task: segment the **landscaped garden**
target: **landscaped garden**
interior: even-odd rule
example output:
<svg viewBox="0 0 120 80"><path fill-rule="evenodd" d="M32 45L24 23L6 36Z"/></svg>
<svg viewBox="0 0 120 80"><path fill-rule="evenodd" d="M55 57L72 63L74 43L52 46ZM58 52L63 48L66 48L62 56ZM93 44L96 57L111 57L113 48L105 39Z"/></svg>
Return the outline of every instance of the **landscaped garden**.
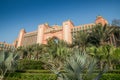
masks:
<svg viewBox="0 0 120 80"><path fill-rule="evenodd" d="M0 71L1 75L0 76L1 80L119 80L120 78L120 28L115 26L110 26L104 25L106 26L99 25L95 25L92 30L84 31L78 31L74 36L73 43L69 44L64 41L60 40L55 37L51 38L48 40L48 44L44 45L45 44L35 44L27 46L22 46L12 50L3 50L5 49L0 50ZM113 38L112 42L110 38ZM114 38L113 37L114 34Z"/></svg>

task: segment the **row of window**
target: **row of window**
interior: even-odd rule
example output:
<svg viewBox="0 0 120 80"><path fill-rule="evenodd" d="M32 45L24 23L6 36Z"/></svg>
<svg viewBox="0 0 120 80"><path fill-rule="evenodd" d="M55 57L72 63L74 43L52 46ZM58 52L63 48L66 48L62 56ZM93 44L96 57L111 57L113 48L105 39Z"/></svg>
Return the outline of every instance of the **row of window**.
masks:
<svg viewBox="0 0 120 80"><path fill-rule="evenodd" d="M33 35L35 36L30 36L24 37L22 44L24 46L25 46L29 45L34 44L37 42L37 35Z"/></svg>
<svg viewBox="0 0 120 80"><path fill-rule="evenodd" d="M91 29L94 25L88 25L88 26L76 27L75 26L72 30L73 32L76 31L83 30L87 30Z"/></svg>

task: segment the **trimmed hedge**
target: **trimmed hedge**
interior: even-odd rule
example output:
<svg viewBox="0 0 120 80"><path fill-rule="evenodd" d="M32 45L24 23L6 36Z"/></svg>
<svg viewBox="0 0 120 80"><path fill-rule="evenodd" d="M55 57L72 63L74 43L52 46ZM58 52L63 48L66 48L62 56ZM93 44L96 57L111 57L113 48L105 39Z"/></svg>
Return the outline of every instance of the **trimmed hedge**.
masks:
<svg viewBox="0 0 120 80"><path fill-rule="evenodd" d="M49 70L18 70L15 72L22 73L53 73Z"/></svg>
<svg viewBox="0 0 120 80"><path fill-rule="evenodd" d="M105 73L111 73L116 74L114 73L119 74L120 74L120 70L112 70ZM101 71L95 70L94 73L99 73Z"/></svg>
<svg viewBox="0 0 120 80"><path fill-rule="evenodd" d="M48 70L18 70L15 72L22 73L54 73L52 71ZM59 71L62 73L65 73L65 71L63 70Z"/></svg>
<svg viewBox="0 0 120 80"><path fill-rule="evenodd" d="M18 70L15 72L26 73L54 73L52 71L48 70ZM111 73L116 74L114 73L119 74L120 74L120 70L111 70L113 71L109 71L105 73ZM101 71L95 70L94 73L99 73ZM65 73L65 71L63 70L60 71L63 73ZM85 71L84 73L86 73Z"/></svg>
<svg viewBox="0 0 120 80"><path fill-rule="evenodd" d="M18 69L16 70L31 70L29 69L41 70L42 69L43 71L44 67L43 65L45 64L43 62L35 60L26 60L22 59L24 60L19 60L18 63Z"/></svg>
<svg viewBox="0 0 120 80"><path fill-rule="evenodd" d="M55 74L46 74L48 73L43 74L29 73L13 73L9 75L5 80L57 80L57 78ZM100 80L120 80L120 74L104 74ZM87 80L86 78L85 80Z"/></svg>
<svg viewBox="0 0 120 80"><path fill-rule="evenodd" d="M49 70L20 70L13 73L9 74L6 74L6 79L4 80L57 80L57 76ZM100 80L120 80L120 71L119 70L115 70L113 71L109 71L109 72L104 74ZM94 78L97 74L95 73L99 71L97 71L96 70L93 76ZM84 78L84 79L85 80L90 80L85 77ZM65 73L65 71L63 70L60 72Z"/></svg>
<svg viewBox="0 0 120 80"><path fill-rule="evenodd" d="M5 75L9 77L5 77L7 78L4 80L56 80L57 78L55 74L46 74L48 73L44 74L42 74L38 73L40 74L36 73L12 73L9 75Z"/></svg>
<svg viewBox="0 0 120 80"><path fill-rule="evenodd" d="M120 80L120 74L114 74L106 73L108 74L104 74L100 80Z"/></svg>

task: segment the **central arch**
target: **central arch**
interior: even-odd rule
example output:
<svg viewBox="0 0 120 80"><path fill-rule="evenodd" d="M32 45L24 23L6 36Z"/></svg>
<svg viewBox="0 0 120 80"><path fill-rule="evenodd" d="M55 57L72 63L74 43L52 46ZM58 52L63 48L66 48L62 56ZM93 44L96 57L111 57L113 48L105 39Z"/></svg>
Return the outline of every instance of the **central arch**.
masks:
<svg viewBox="0 0 120 80"><path fill-rule="evenodd" d="M55 43L58 43L59 42L59 38L58 38L55 36L52 37L52 38Z"/></svg>

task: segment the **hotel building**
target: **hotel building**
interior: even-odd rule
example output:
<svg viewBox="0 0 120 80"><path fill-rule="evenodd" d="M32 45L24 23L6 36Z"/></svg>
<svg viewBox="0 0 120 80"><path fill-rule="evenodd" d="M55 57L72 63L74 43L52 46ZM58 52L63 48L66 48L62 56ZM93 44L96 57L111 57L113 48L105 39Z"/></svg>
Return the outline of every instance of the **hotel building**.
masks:
<svg viewBox="0 0 120 80"><path fill-rule="evenodd" d="M69 43L72 43L74 34L78 31L81 30L88 30L92 29L94 25L101 23L103 25L108 24L107 20L106 20L101 16L97 16L95 21L94 22L94 23L87 24L78 26L74 26L73 22L69 20L64 22L63 22L62 26L54 25L55 26L50 26L47 24L43 24L39 25L37 30L35 31L30 32L26 32L25 29L21 29L19 33L19 36L18 37L14 42L15 47L24 46L35 44L37 43L42 44L47 44L47 39L54 37L59 38L57 39L63 40Z"/></svg>

